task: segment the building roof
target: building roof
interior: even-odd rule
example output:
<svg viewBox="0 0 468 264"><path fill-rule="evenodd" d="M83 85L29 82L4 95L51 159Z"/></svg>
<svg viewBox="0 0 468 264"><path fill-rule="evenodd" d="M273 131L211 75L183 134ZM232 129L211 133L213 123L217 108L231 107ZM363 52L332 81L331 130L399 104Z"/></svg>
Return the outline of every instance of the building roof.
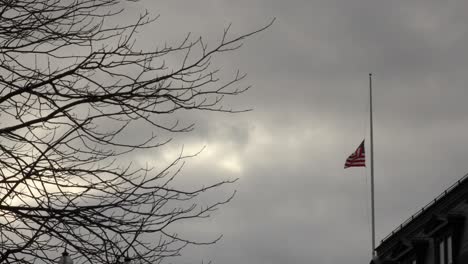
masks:
<svg viewBox="0 0 468 264"><path fill-rule="evenodd" d="M380 248L394 237L398 236L402 231L412 223L422 218L428 214L426 213L430 213L433 208L444 200L449 196L458 190L468 188L468 174L465 174L464 176L444 191L434 199L422 208L417 212L411 216L396 228L388 235L382 239L380 245L376 248L378 249Z"/></svg>

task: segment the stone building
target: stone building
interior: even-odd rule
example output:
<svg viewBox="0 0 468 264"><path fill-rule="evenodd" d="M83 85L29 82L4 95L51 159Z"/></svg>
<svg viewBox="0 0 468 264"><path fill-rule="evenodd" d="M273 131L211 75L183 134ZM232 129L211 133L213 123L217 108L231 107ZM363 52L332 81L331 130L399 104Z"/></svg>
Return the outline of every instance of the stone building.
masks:
<svg viewBox="0 0 468 264"><path fill-rule="evenodd" d="M461 179L414 215L408 219L381 241L380 245L376 248L377 258L370 263L395 264L468 264L468 174Z"/></svg>

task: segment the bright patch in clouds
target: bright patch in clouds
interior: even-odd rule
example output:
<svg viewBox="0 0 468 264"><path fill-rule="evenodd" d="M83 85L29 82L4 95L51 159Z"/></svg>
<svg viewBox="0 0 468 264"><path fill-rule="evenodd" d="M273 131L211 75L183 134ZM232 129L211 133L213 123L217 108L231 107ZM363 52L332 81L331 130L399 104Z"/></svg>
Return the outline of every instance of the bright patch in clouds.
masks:
<svg viewBox="0 0 468 264"><path fill-rule="evenodd" d="M242 163L239 158L238 155L230 155L232 156L228 156L222 160L219 164L220 166L229 171L233 173L241 173L243 168L242 165Z"/></svg>
<svg viewBox="0 0 468 264"><path fill-rule="evenodd" d="M146 164L161 169L173 161L180 155L188 155L186 156L197 155L188 161L191 167L212 167L214 166L228 173L235 174L239 174L243 172L243 166L239 151L235 147L232 143L226 143L214 141L210 142L194 142L187 144L185 144L181 147L174 145L166 147L160 150L161 153L159 157L155 159L146 155L138 157L139 163Z"/></svg>
<svg viewBox="0 0 468 264"><path fill-rule="evenodd" d="M299 124L293 128L279 128L273 129L267 125L256 121L254 126L243 126L238 123L238 127L247 131L247 141L243 142L242 140L236 141L235 137L225 138L229 134L222 131L210 137L202 139L198 138L189 138L180 140L185 144L173 144L162 147L155 156L143 155L139 156L137 160L142 164L146 163L159 169L162 169L173 161L180 155L195 156L187 161L190 168L206 170L208 168L221 171L221 174L225 174L237 176L244 176L251 173L246 173L246 168L255 163L261 166L266 166L271 162L275 162L275 157L280 159L283 162L293 162L302 160L307 152L310 157L311 147L317 152L324 151L332 146L335 135L327 128L315 129L308 127L308 123ZM321 141L313 141L318 137ZM221 137L220 134L226 134Z"/></svg>

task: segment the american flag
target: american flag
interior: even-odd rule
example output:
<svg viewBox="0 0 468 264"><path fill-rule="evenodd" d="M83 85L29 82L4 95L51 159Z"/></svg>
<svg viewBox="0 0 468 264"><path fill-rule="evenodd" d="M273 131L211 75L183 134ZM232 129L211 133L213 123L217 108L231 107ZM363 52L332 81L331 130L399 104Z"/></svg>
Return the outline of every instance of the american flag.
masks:
<svg viewBox="0 0 468 264"><path fill-rule="evenodd" d="M345 169L351 167L365 167L365 156L364 139L362 142L356 150L356 151L349 156L346 161L344 167Z"/></svg>

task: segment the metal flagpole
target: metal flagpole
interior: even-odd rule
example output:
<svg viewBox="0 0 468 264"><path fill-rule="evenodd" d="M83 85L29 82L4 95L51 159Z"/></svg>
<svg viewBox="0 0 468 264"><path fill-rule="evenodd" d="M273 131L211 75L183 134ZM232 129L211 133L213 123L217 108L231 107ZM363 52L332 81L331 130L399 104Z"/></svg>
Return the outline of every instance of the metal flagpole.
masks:
<svg viewBox="0 0 468 264"><path fill-rule="evenodd" d="M371 207L372 229L372 257L376 257L375 250L375 215L374 208L375 210L374 203L374 170L373 149L373 119L372 112L373 114L372 105L372 73L369 73L369 88L370 94L369 92L370 98L370 150L371 172Z"/></svg>

